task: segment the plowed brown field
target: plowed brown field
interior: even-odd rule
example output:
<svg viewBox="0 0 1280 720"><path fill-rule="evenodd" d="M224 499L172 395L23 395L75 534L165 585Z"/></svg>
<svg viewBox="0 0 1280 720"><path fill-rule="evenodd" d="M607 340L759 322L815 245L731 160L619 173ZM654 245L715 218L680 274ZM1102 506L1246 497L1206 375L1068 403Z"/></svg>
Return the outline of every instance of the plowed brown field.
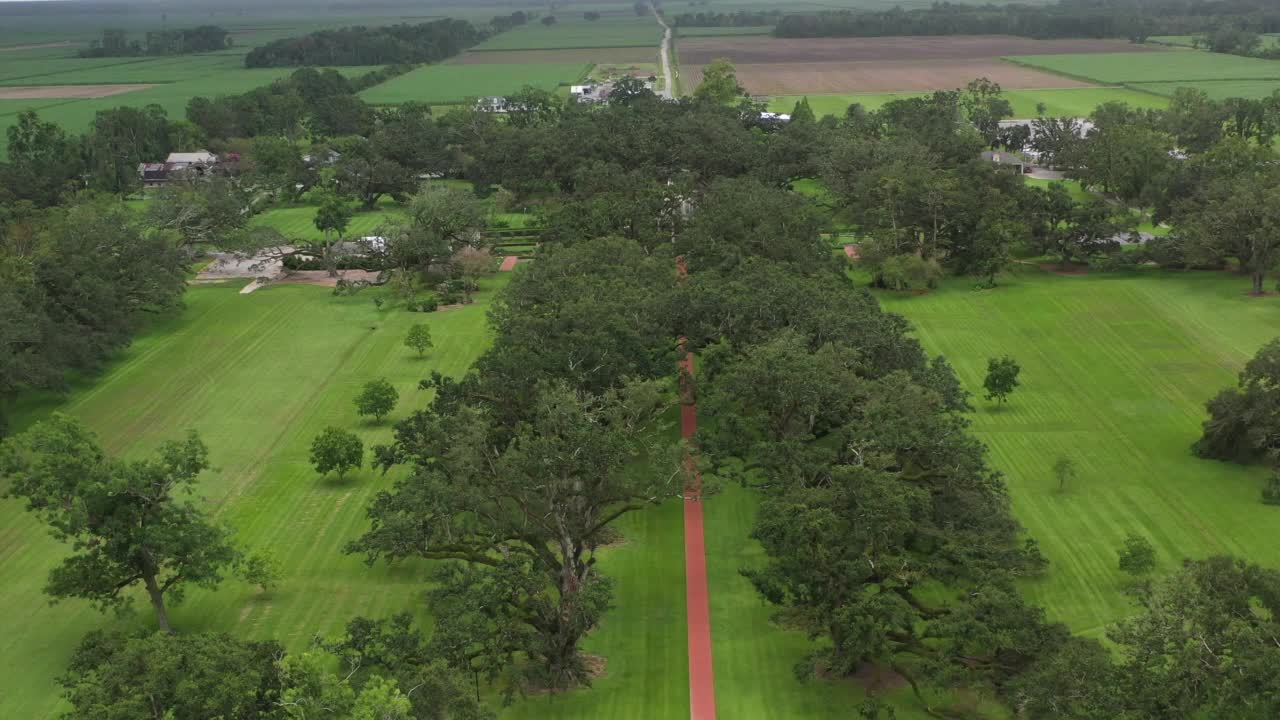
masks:
<svg viewBox="0 0 1280 720"><path fill-rule="evenodd" d="M154 84L105 84L103 85L65 85L0 87L0 100L54 99L69 98L101 98L151 88Z"/></svg>
<svg viewBox="0 0 1280 720"><path fill-rule="evenodd" d="M993 59L977 60L795 63L737 64L737 76L740 83L753 95L790 95L812 93L883 92L890 91L924 91L961 88L974 78L985 77L1000 84L1004 89L1086 87L1087 83ZM701 81L701 68L686 67L684 71L685 82L688 87L696 87Z"/></svg>
<svg viewBox="0 0 1280 720"><path fill-rule="evenodd" d="M1119 40L1039 40L1010 36L984 36L836 38L709 37L680 40L678 47L681 62L685 67L704 66L715 58L726 57L739 64L975 59L990 59L1011 55L1167 51L1148 45L1138 45Z"/></svg>

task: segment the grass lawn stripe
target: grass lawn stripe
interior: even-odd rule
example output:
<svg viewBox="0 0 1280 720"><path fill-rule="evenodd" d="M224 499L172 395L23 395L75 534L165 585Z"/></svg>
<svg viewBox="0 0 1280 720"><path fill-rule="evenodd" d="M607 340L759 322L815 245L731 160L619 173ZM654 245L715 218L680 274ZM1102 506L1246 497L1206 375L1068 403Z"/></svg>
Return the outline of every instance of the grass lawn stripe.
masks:
<svg viewBox="0 0 1280 720"><path fill-rule="evenodd" d="M1267 539L1275 521L1258 499L1265 469L1199 460L1188 449L1198 435L1205 400L1230 383L1249 356L1275 333L1275 298L1245 298L1246 281L1236 275L1202 273L1145 273L1134 276L1062 277L1028 269L990 292L973 292L970 284L958 280L925 297L879 295L887 308L907 315L928 351L945 353L968 388L979 390L987 356L1009 353L1021 362L1023 383L1004 409L977 398L973 430L990 447L992 464L1006 474L1015 513L1052 561L1047 577L1024 585L1028 598L1079 632L1094 634L1132 609L1124 593L1129 581L1118 571L1116 550L1127 532L1140 532L1156 546L1162 571L1173 570L1182 559L1230 551L1265 564L1278 564L1280 549ZM1056 493L1050 467L1061 454L1075 457L1080 477L1066 493Z"/></svg>

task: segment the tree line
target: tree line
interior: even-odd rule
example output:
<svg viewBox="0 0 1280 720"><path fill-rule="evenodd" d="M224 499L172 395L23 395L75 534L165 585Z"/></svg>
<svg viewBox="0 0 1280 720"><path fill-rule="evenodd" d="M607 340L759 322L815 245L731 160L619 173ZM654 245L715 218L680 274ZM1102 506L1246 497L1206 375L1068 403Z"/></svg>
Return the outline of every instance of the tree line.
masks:
<svg viewBox="0 0 1280 720"><path fill-rule="evenodd" d="M1127 38L1135 42L1142 42L1154 35L1221 34L1223 47L1227 46L1227 33L1245 31L1254 34L1280 31L1280 13L1264 2L1186 2L1182 0L1164 0L1154 3L1123 2L1115 3L1060 0L1053 5L1035 6L1015 4L997 6L937 3L929 7L906 10L897 7L880 11L836 10L810 14L787 14L777 22L774 33L778 37L824 37L927 36L1009 34L1037 38ZM1238 40L1230 40L1232 48Z"/></svg>
<svg viewBox="0 0 1280 720"><path fill-rule="evenodd" d="M202 25L195 28L153 31L146 32L144 40L129 40L127 31L116 29L104 30L100 39L92 41L89 48L79 51L81 58L112 57L159 56L212 52L225 49L232 45L230 33L222 27L211 25Z"/></svg>
<svg viewBox="0 0 1280 720"><path fill-rule="evenodd" d="M467 21L447 18L414 25L404 24L376 27L355 26L336 30L321 30L301 37L276 40L253 49L245 56L245 66L249 68L275 67L385 65L437 62L452 57L482 41L491 34L491 30L479 28Z"/></svg>

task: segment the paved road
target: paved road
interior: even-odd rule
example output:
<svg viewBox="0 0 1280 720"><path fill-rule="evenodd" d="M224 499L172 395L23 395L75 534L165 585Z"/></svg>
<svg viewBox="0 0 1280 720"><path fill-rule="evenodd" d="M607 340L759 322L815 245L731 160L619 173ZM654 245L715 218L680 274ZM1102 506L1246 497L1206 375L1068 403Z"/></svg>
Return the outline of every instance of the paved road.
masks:
<svg viewBox="0 0 1280 720"><path fill-rule="evenodd" d="M664 31L664 35L660 50L661 67L664 78L664 89L658 93L660 97L670 100L674 99L675 77L671 62L671 52L673 33L672 29L665 21L654 5L650 4L651 10L655 18Z"/></svg>

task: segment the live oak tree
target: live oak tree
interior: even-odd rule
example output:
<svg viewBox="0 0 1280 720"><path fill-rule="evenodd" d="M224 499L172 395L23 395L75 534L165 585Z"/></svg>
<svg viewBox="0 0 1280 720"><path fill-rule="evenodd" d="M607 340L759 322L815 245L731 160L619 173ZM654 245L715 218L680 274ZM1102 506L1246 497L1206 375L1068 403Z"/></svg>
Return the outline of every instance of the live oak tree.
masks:
<svg viewBox="0 0 1280 720"><path fill-rule="evenodd" d="M380 421L393 410L399 398L399 393L391 383L383 377L366 383L361 392L355 399L358 415L363 416L373 416L376 421Z"/></svg>
<svg viewBox="0 0 1280 720"><path fill-rule="evenodd" d="M1225 389L1207 403L1210 418L1204 422L1202 438L1193 446L1194 453L1203 457L1244 463L1264 459L1275 462L1280 451L1280 338L1265 344L1246 365L1238 377L1237 387Z"/></svg>
<svg viewBox="0 0 1280 720"><path fill-rule="evenodd" d="M68 720L136 720L140 718L221 718L225 720L262 720L287 716L276 715L282 684L276 661L285 652L275 641L251 642L220 634L177 635L165 633L138 634L95 631L81 640L65 673L58 679L71 710L64 717Z"/></svg>
<svg viewBox="0 0 1280 720"><path fill-rule="evenodd" d="M740 85L736 76L736 70L732 61L726 58L716 58L703 69L703 79L694 92L694 98L717 104L727 104L735 102L745 94L744 88Z"/></svg>
<svg viewBox="0 0 1280 720"><path fill-rule="evenodd" d="M363 463L364 448L360 438L353 433L336 427L328 427L313 439L310 456L314 469L322 476L335 470L341 480L350 469L359 468Z"/></svg>
<svg viewBox="0 0 1280 720"><path fill-rule="evenodd" d="M1227 258L1235 258L1241 270L1250 274L1252 295L1263 295L1266 276L1280 261L1280 190L1275 183L1280 182L1280 172L1271 164L1263 164L1230 179L1202 184L1196 193L1178 207L1174 221L1186 244L1188 259L1197 264L1220 262Z"/></svg>
<svg viewBox="0 0 1280 720"><path fill-rule="evenodd" d="M396 427L396 445L378 454L384 467L394 462L412 462L414 473L397 482L393 492L381 492L367 511L373 527L346 550L364 555L369 562L415 557L463 563L441 589L457 603L484 596L494 603L488 610L495 622L527 629L521 653L528 661L514 670L539 686L558 690L589 682L589 673L578 643L597 623L609 603L611 582L597 571L595 555L611 523L619 517L672 496L681 484L676 470L659 467L640 473L630 468L645 453L647 426L667 402L661 382L640 382L597 395L576 391L560 382L541 385L530 413L513 428L499 427L480 407L442 405L416 414Z"/></svg>
<svg viewBox="0 0 1280 720"><path fill-rule="evenodd" d="M1039 720L1163 720L1167 718L1233 718L1263 720L1280 714L1280 699L1273 690L1280 685L1280 583L1280 573L1228 556L1188 562L1175 574L1137 587L1138 613L1106 629L1113 651L1092 640L1077 637L1046 654L1013 683L1010 694L1023 717Z"/></svg>
<svg viewBox="0 0 1280 720"><path fill-rule="evenodd" d="M393 222L379 232L387 241L387 255L393 265L402 270L426 273L439 264L444 263L462 248L480 246L482 239L479 231L487 225L487 215L481 203L471 191L445 186L429 184L423 186L409 199L407 218Z"/></svg>
<svg viewBox="0 0 1280 720"><path fill-rule="evenodd" d="M193 431L184 441L164 443L152 458L129 462L107 457L91 433L75 419L59 414L5 443L2 468L12 482L7 495L24 498L28 509L48 525L55 538L72 546L73 553L51 572L45 590L53 599L84 598L101 609L125 609L133 599L125 591L141 584L149 597L161 630L172 632L166 605L181 601L188 586L213 588L240 558L226 531L210 523L196 506L180 496L191 489L199 473L208 466L206 448Z"/></svg>
<svg viewBox="0 0 1280 720"><path fill-rule="evenodd" d="M193 250L223 249L251 253L253 236L243 232L250 218L248 194L232 180L224 177L189 176L174 179L163 187L153 192L146 209L146 221L153 228L169 233L178 246Z"/></svg>

